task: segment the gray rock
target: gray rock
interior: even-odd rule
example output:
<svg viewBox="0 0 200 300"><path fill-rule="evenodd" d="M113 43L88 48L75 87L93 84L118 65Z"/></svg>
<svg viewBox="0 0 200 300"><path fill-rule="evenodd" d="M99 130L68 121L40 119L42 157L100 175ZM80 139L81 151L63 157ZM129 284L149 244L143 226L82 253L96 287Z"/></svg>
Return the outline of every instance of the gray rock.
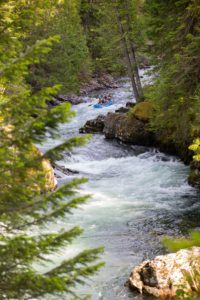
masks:
<svg viewBox="0 0 200 300"><path fill-rule="evenodd" d="M82 103L86 102L82 99L82 97L74 95L68 96L70 95L58 95L54 97L61 103L64 102L68 102L72 104L73 105L77 105L81 103Z"/></svg>
<svg viewBox="0 0 200 300"><path fill-rule="evenodd" d="M104 124L106 116L102 115L99 115L96 119L90 120L87 121L85 125L81 128L79 130L80 133L102 133L104 128Z"/></svg>
<svg viewBox="0 0 200 300"><path fill-rule="evenodd" d="M99 76L97 76L93 78L88 82L83 84L83 85L80 90L80 93L84 95L86 95L89 93L94 91L103 89L108 88L118 88L118 86L115 81L113 77L111 75L107 74L103 74Z"/></svg>
<svg viewBox="0 0 200 300"><path fill-rule="evenodd" d="M135 106L137 104L132 102L127 102L126 105L127 108L130 108Z"/></svg>

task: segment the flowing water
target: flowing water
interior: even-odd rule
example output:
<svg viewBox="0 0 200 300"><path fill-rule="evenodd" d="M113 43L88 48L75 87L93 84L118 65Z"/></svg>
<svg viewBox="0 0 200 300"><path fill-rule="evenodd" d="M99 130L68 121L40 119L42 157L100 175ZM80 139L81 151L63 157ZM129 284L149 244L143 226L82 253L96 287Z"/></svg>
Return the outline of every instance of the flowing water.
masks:
<svg viewBox="0 0 200 300"><path fill-rule="evenodd" d="M124 285L127 280L132 268L143 260L165 252L160 241L164 235L181 235L186 233L189 228L194 228L200 219L200 203L197 192L187 184L188 167L174 157L166 155L154 149L120 144L119 142L105 140L102 135L94 135L86 146L76 149L71 153L66 155L64 160L57 163L63 166L79 172L78 177L88 177L90 181L81 188L81 193L88 193L94 196L79 209L75 210L73 215L57 222L56 224L51 224L51 231L55 231L60 228L69 228L78 224L85 229L84 234L69 247L58 253L54 258L55 265L64 258L71 257L82 250L101 246L105 246L105 252L101 259L107 264L84 288L80 288L80 292L84 295L90 294L92 300L102 299L106 300L139 299L147 298L131 292ZM78 130L88 120L100 114L105 114L116 109L132 99L131 88L128 80L120 81L120 88L100 92L112 93L115 104L110 107L98 110L89 105L97 101L95 93L88 98L88 102L73 107L77 112L77 117L69 124L61 125L59 142L50 140L41 148L44 150L69 137L78 134ZM73 178L60 173L59 184ZM69 299L69 296L65 296L61 299Z"/></svg>

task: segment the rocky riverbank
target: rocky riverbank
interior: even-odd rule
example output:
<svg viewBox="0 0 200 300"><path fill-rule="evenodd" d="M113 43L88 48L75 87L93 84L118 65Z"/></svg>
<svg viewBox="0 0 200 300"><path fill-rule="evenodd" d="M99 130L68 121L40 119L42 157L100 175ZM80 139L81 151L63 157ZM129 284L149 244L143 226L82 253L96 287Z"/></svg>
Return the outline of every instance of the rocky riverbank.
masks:
<svg viewBox="0 0 200 300"><path fill-rule="evenodd" d="M177 155L186 163L191 162L193 154L189 152L188 147L189 143L184 147L180 147L180 144L172 139L170 135L163 136L158 132L151 130L150 123L150 119L152 115L153 108L149 102L143 102L136 105L130 103L112 113L105 115L100 115L95 119L87 121L85 125L80 130L81 133L97 133L104 134L106 139L117 139L125 143L137 145L155 147L166 153ZM196 247L188 250L181 250L179 252L157 257L151 261L145 261L138 266L134 268L129 280L130 287L135 289L142 293L147 293L156 297L168 299L175 298L176 294L179 290L187 295L192 295L196 291L194 274L200 267L199 254L200 256L200 248ZM191 165L191 173L187 182L194 186L200 188L200 164L192 162ZM189 281L187 276L190 276Z"/></svg>
<svg viewBox="0 0 200 300"><path fill-rule="evenodd" d="M90 81L83 83L80 89L80 95L73 95L75 94L67 95L63 95L59 94L53 97L53 99L49 102L49 106L51 107L60 105L64 102L68 102L72 104L73 105L77 105L81 103L84 103L85 101L83 98L92 92L109 88L113 89L118 88L118 85L116 81L111 75L107 74L102 74L101 76L97 76L92 78Z"/></svg>
<svg viewBox="0 0 200 300"><path fill-rule="evenodd" d="M149 122L152 114L153 108L150 103L146 102L142 102L136 105L128 103L126 106L119 109L113 113L108 113L106 116L100 115L95 119L87 121L85 125L80 129L80 133L100 133L104 134L106 139L117 139L125 143L144 146L155 147L161 151L169 154L178 156L187 164L191 163L191 172L188 181L192 186L200 188L200 165L192 162L192 152L188 150L188 146L190 145L191 141L189 141L187 145L181 146L179 142L174 140L169 134L164 135L159 132L156 132L151 129Z"/></svg>

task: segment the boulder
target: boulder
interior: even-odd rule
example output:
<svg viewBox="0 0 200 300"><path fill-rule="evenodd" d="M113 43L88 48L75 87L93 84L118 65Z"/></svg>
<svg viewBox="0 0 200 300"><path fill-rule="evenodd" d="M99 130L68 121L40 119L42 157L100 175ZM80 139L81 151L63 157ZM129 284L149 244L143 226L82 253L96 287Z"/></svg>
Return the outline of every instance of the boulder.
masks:
<svg viewBox="0 0 200 300"><path fill-rule="evenodd" d="M30 189L36 190L40 192L47 192L55 190L56 186L57 186L57 182L56 178L54 174L54 170L49 160L44 158L43 157L41 164L42 173L44 177L44 181L40 184L34 183L34 180L32 183L32 187L30 184ZM42 157L42 153L35 145L31 145L28 150L27 148L26 151L26 157L27 161L30 159L37 160L37 159ZM4 133L6 134L8 139L12 138L12 131L14 130L14 126L9 124L10 125L3 126ZM26 174L27 178L30 177L35 176L39 171L38 169L33 166L34 167L26 168ZM14 155L18 156L19 155L18 148L14 146L10 147L13 151ZM20 182L22 178L16 178L17 181Z"/></svg>
<svg viewBox="0 0 200 300"><path fill-rule="evenodd" d="M117 88L118 86L115 81L113 77L109 74L104 74L98 78L98 83L104 87L105 88Z"/></svg>
<svg viewBox="0 0 200 300"><path fill-rule="evenodd" d="M105 135L106 138L109 139L115 138L121 140L122 142L129 143L137 145L150 146L153 144L153 137L152 133L148 130L148 128L145 123L133 117L129 117L127 114L117 113L110 113L106 116L105 121L105 125L103 131Z"/></svg>
<svg viewBox="0 0 200 300"><path fill-rule="evenodd" d="M81 128L79 130L80 133L101 133L103 132L105 119L106 117L103 115L99 115L96 119L90 120L87 121L85 125Z"/></svg>
<svg viewBox="0 0 200 300"><path fill-rule="evenodd" d="M153 107L151 103L149 102L144 101L136 104L131 111L132 115L139 120L146 122L148 122L149 121L151 116L152 116L153 111Z"/></svg>
<svg viewBox="0 0 200 300"><path fill-rule="evenodd" d="M50 160L44 159L43 158L42 165L45 175L45 184L43 192L44 190L44 192L56 190L55 189L57 185L57 181L54 173L54 170L49 161Z"/></svg>
<svg viewBox="0 0 200 300"><path fill-rule="evenodd" d="M127 102L126 104L126 108L131 108L135 106L137 104L132 102Z"/></svg>
<svg viewBox="0 0 200 300"><path fill-rule="evenodd" d="M74 95L57 95L56 97L55 95L56 103L55 101L56 105L59 101L60 103L67 102L68 102L72 104L73 105L77 105L81 103L82 103L86 102L82 99L82 97Z"/></svg>
<svg viewBox="0 0 200 300"><path fill-rule="evenodd" d="M42 170L44 173L44 182L42 187L40 186L37 187L38 190L38 187L41 191L42 192L47 192L55 190L55 189L57 186L57 180L54 173L54 170L49 160L44 158L42 160ZM35 155L41 156L43 155L41 151L35 146L34 147L33 145L31 150L34 156ZM30 174L27 174L31 176L34 175L37 171L34 169L30 169L28 173Z"/></svg>
<svg viewBox="0 0 200 300"><path fill-rule="evenodd" d="M95 119L87 121L84 127L80 128L79 133L103 133L107 139L113 139L115 138L125 143L129 143L137 145L148 146L153 146L155 142L153 134L149 130L147 124L144 122L139 120L132 116L130 117L127 113L123 112L117 113L109 113L105 116L101 115Z"/></svg>
<svg viewBox="0 0 200 300"><path fill-rule="evenodd" d="M146 293L154 296L160 298L165 298L170 299L176 296L178 291L180 291L186 295L192 296L198 290L199 286L199 282L197 283L198 275L196 278L195 274L199 274L200 266L200 247L192 247L194 248L181 250L176 253L172 253L167 255L157 256L153 261L147 260L142 263L134 268L129 279L129 283L130 287L137 290L141 293Z"/></svg>
<svg viewBox="0 0 200 300"><path fill-rule="evenodd" d="M113 77L111 75L107 74L100 74L102 75L97 75L88 82L84 83L81 88L80 91L81 94L85 95L91 92L107 88L117 88L118 86L115 81Z"/></svg>

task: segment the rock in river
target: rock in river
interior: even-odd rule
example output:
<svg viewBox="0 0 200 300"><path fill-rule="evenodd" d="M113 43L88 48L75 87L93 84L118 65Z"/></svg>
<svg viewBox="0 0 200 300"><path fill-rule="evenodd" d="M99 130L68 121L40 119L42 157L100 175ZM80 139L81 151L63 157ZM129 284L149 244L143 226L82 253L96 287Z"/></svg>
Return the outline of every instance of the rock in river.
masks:
<svg viewBox="0 0 200 300"><path fill-rule="evenodd" d="M101 133L103 132L105 119L106 117L102 115L99 115L96 119L90 120L88 120L84 126L85 127L80 128L79 131L81 133Z"/></svg>
<svg viewBox="0 0 200 300"><path fill-rule="evenodd" d="M105 124L103 132L104 132L106 138L109 139L115 138L121 140L122 142L129 143L137 145L150 146L152 145L153 139L152 135L144 122L137 119L133 116L131 118L128 114L120 113L110 113L106 116L105 120Z"/></svg>
<svg viewBox="0 0 200 300"><path fill-rule="evenodd" d="M176 253L172 253L167 255L157 256L154 260L150 261L145 261L141 264L134 268L129 279L129 283L131 288L137 289L141 293L147 293L156 297L161 298L167 298L167 299L175 297L178 290L182 290L186 295L193 295L193 293L197 292L198 286L195 274L200 271L200 247L192 247L194 248L181 250Z"/></svg>

